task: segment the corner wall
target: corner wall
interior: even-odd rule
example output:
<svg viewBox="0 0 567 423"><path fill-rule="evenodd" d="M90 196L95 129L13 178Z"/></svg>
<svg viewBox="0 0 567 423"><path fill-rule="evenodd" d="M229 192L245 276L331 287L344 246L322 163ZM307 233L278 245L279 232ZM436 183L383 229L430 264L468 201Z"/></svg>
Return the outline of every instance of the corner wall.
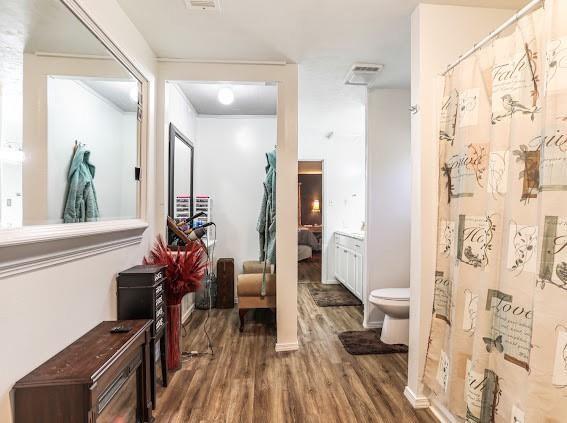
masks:
<svg viewBox="0 0 567 423"><path fill-rule="evenodd" d="M435 265L437 221L438 129L437 124L442 95L442 79L440 75L447 66L512 15L513 10L420 4L411 16L411 105L419 105L419 112L411 118L411 246L410 340L408 363L408 383L405 394L415 407L424 408L429 406L429 401L423 390L421 379L424 366L431 319Z"/></svg>
<svg viewBox="0 0 567 423"><path fill-rule="evenodd" d="M367 218L366 245L366 292L364 296L365 308L364 327L381 327L384 316L374 305L368 302L369 293L374 289L389 288L409 288L410 250L410 115L409 111L410 91L406 89L376 89L368 91L367 131L367 174L366 178L367 202L366 210Z"/></svg>
<svg viewBox="0 0 567 423"><path fill-rule="evenodd" d="M2 293L0 300L0 320L3 325L3 336L5 341L0 349L0 422L12 422L11 390L14 383L19 379L103 320L110 320L116 318L116 273L140 262L153 238L154 200L153 182L154 176L154 92L155 58L150 48L115 0L79 0L78 2L139 68L149 80L147 121L148 125L148 168L146 172L148 185L146 218L150 225L141 244L15 276L1 279Z"/></svg>
<svg viewBox="0 0 567 423"><path fill-rule="evenodd" d="M163 128L165 116L162 106L165 94L165 81L231 81L262 82L269 81L278 83L277 140L277 170L278 178L276 198L276 221L277 293L277 342L275 347L277 351L295 350L299 348L297 334L297 231L288 229L297 227L297 143L298 125L297 121L298 69L296 64L278 65L256 64L173 62L164 61L159 64L158 103L159 111L157 117L158 126ZM157 168L156 183L158 201L155 206L158 231L164 232L165 227L167 180L166 170L167 144L162 130L158 132L156 159Z"/></svg>

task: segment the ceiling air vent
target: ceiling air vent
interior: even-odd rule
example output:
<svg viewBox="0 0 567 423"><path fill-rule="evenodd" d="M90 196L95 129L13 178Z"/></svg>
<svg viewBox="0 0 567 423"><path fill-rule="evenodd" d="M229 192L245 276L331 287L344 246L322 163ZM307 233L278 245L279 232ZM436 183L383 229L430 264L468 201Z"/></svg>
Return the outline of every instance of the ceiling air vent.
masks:
<svg viewBox="0 0 567 423"><path fill-rule="evenodd" d="M377 64L355 63L351 68L345 78L345 84L350 85L364 85L362 86L370 85L376 78L379 72L381 72L383 68L383 65Z"/></svg>
<svg viewBox="0 0 567 423"><path fill-rule="evenodd" d="M186 7L190 10L196 11L219 12L221 8L220 0L185 0Z"/></svg>

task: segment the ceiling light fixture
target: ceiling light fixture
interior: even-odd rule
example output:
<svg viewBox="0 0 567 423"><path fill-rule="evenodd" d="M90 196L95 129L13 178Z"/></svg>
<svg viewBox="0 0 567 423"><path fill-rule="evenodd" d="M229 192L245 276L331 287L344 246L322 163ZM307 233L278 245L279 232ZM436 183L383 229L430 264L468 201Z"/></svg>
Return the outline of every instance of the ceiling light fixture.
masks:
<svg viewBox="0 0 567 423"><path fill-rule="evenodd" d="M218 99L221 104L225 105L229 105L233 103L234 99L234 93L232 89L228 87L224 87L219 90L218 95Z"/></svg>

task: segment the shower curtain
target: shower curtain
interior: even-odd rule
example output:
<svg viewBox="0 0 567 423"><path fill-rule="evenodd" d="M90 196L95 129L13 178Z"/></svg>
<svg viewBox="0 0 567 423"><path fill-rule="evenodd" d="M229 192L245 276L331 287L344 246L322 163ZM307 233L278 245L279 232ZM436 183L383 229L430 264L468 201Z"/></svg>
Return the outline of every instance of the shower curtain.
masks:
<svg viewBox="0 0 567 423"><path fill-rule="evenodd" d="M439 146L439 195L437 252L432 323L423 378L433 397L463 422L567 422L567 0L547 0L544 6L519 20L509 29L447 74L440 117Z"/></svg>

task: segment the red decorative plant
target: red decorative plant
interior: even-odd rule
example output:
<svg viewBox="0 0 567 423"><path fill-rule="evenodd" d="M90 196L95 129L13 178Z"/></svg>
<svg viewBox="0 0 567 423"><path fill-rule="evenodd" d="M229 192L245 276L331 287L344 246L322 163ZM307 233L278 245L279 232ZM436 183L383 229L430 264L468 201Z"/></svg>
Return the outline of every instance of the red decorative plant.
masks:
<svg viewBox="0 0 567 423"><path fill-rule="evenodd" d="M169 370L178 370L181 366L181 301L186 294L196 291L200 286L205 273L207 262L205 250L198 242L189 242L186 247L179 248L175 251L170 250L161 236L157 237L156 243L148 258L144 258L144 264L166 266L166 275L164 286L167 308L167 337L168 341L167 352L167 364Z"/></svg>
<svg viewBox="0 0 567 423"><path fill-rule="evenodd" d="M158 236L155 246L151 251L148 258L144 258L144 264L155 265L162 265L166 266L166 279L164 283L164 287L166 295L167 305L174 305L180 304L184 296L189 293L194 292L199 288L203 279L207 263L204 248L197 242L190 242L185 248L178 247L177 251L170 250L161 236Z"/></svg>

